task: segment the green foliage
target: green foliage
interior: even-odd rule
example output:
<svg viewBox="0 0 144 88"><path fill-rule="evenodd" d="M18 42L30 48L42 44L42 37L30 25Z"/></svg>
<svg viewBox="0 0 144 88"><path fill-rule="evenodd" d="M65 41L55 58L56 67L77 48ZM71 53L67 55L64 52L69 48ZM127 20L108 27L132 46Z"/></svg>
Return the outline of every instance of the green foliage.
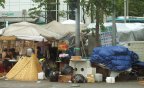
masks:
<svg viewBox="0 0 144 88"><path fill-rule="evenodd" d="M112 1L114 0L90 0L87 2L86 9L87 12L89 14L87 15L94 16L95 19L96 17L96 13L99 18L101 24L102 22L103 24L103 17L104 13L106 15L111 15L111 14L113 10L113 2Z"/></svg>
<svg viewBox="0 0 144 88"><path fill-rule="evenodd" d="M103 23L101 23L100 26L101 31L104 32L107 30Z"/></svg>
<svg viewBox="0 0 144 88"><path fill-rule="evenodd" d="M66 17L68 12L64 11L60 11L58 12L59 16L64 17Z"/></svg>
<svg viewBox="0 0 144 88"><path fill-rule="evenodd" d="M35 11L32 11L28 14L33 18L35 18L40 16L41 11L35 8L30 8L32 9L28 9L30 10L28 11L33 10Z"/></svg>
<svg viewBox="0 0 144 88"><path fill-rule="evenodd" d="M53 17L52 10L55 10L56 9L56 5L60 3L56 3L56 0L34 0L32 1L36 3L39 5L30 9L29 10L29 15L34 18L37 17L42 17L46 19L47 19L47 23L49 20L49 22L53 20ZM48 15L45 16L41 15L42 12Z"/></svg>
<svg viewBox="0 0 144 88"><path fill-rule="evenodd" d="M4 6L5 0L0 0L0 6L4 8Z"/></svg>
<svg viewBox="0 0 144 88"><path fill-rule="evenodd" d="M144 4L144 0L129 0L129 15L132 16L143 16L144 14L144 8L143 10ZM117 16L123 16L124 14L124 0L116 0L116 8L117 14L116 12Z"/></svg>
<svg viewBox="0 0 144 88"><path fill-rule="evenodd" d="M129 14L132 16L143 16L144 14L144 7L143 9L144 5L144 0L129 0Z"/></svg>
<svg viewBox="0 0 144 88"><path fill-rule="evenodd" d="M100 7L100 12L101 10L104 14L109 15L111 15L113 8L112 9L113 3L112 5L113 0L89 0L87 7L88 14L91 14L89 13L94 12L93 14L95 14L95 12L92 10L96 10L96 7ZM129 0L129 16L144 16L144 8L143 10L144 4L144 0ZM123 16L124 14L124 0L115 0L116 4L117 5L114 5L116 9L116 16Z"/></svg>

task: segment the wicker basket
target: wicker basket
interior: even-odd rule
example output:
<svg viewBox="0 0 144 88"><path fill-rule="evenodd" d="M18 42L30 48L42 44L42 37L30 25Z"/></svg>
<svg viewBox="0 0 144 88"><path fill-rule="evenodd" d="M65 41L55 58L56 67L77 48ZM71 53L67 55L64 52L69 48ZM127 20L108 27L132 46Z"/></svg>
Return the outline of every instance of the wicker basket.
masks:
<svg viewBox="0 0 144 88"><path fill-rule="evenodd" d="M38 79L38 72L42 71L41 70L41 67L38 61L38 60L35 55L30 56L32 57L22 57L16 64L9 72L6 76L8 79L13 80L28 81L37 81Z"/></svg>

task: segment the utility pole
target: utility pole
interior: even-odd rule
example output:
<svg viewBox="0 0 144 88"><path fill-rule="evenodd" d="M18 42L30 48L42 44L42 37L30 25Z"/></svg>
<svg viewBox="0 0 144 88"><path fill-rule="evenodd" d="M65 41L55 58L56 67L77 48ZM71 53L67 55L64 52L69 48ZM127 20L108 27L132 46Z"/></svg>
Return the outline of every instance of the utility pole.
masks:
<svg viewBox="0 0 144 88"><path fill-rule="evenodd" d="M26 21L26 17L27 13L26 9L23 9L22 11L23 21Z"/></svg>
<svg viewBox="0 0 144 88"><path fill-rule="evenodd" d="M76 4L77 8L76 9L76 25L75 38L75 51L77 56L81 55L80 54L80 0L75 0L77 1Z"/></svg>
<svg viewBox="0 0 144 88"><path fill-rule="evenodd" d="M117 33L116 26L115 15L116 17L115 5L115 3L116 5L115 0L113 0L113 12L112 19L113 17L112 24L112 44L114 47L117 43L117 35L116 37Z"/></svg>
<svg viewBox="0 0 144 88"><path fill-rule="evenodd" d="M129 16L129 0L127 0L126 4L127 2L126 6L127 4L126 8L127 7L126 11L127 9L127 14L125 15Z"/></svg>
<svg viewBox="0 0 144 88"><path fill-rule="evenodd" d="M124 0L124 23L126 23L127 15L127 0Z"/></svg>

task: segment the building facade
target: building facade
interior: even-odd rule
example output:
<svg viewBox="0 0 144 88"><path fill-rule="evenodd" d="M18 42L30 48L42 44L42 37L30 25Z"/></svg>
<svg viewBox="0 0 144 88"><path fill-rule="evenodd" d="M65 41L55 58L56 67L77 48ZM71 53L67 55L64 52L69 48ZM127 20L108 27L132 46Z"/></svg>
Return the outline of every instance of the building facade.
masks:
<svg viewBox="0 0 144 88"><path fill-rule="evenodd" d="M35 3L31 0L4 0L6 1L5 6L5 8L0 7L0 23L8 21L10 23L14 22L27 21L33 22L37 19L33 19L28 15L28 11L29 9L34 7L38 5L39 4ZM51 13L44 14L47 15L47 19L49 20L49 22L53 20L58 20L56 21L62 22L62 21L70 19L75 20L75 13L76 15L75 11L76 5L74 1L75 0L71 0L72 3L68 5L68 4L64 2L66 0L52 0L56 3L54 3L50 5L47 5L52 7L51 12ZM81 9L80 12L80 21L83 22L83 13ZM50 18L51 16L51 19L48 18ZM45 19L44 21L46 21Z"/></svg>

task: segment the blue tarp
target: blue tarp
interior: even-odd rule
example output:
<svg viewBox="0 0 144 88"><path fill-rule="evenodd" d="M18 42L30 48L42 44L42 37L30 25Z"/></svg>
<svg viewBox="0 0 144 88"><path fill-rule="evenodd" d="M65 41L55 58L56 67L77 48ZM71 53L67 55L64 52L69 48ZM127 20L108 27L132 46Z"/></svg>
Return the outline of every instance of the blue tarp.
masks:
<svg viewBox="0 0 144 88"><path fill-rule="evenodd" d="M93 52L91 56L91 60L90 58L91 63L94 63L99 64L99 63L104 65L109 69L113 71L124 71L130 68L131 68L132 65L138 61L138 56L137 54L133 52L128 50L128 48L121 46L107 46L105 47L100 47L94 48Z"/></svg>

